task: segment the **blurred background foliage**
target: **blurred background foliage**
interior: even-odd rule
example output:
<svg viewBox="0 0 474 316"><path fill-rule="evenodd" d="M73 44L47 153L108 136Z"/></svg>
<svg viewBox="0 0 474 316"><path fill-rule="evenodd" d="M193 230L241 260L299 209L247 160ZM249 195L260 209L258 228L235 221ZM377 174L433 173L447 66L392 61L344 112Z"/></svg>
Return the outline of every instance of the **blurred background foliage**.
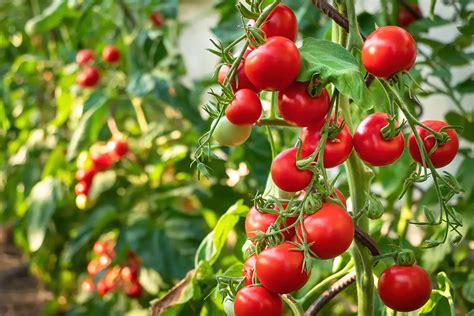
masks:
<svg viewBox="0 0 474 316"><path fill-rule="evenodd" d="M177 0L148 1L124 0L16 0L0 2L0 224L12 232L15 244L25 253L31 270L54 295L44 307L44 315L65 312L74 315L148 314L151 299L166 297L153 303L153 310L166 309L165 315L223 315L222 298L214 294L216 276L223 273L239 275L243 259L242 248L245 238L242 220L255 193L264 189L271 160L270 149L263 130L254 130L249 141L235 149L219 149L218 159L211 162L212 177L198 180L196 170L190 167L192 151L199 137L210 126L201 110L207 88L215 83L211 77L216 65L207 65L209 76L183 84L187 66L177 43L184 28L193 26L178 19L182 3ZM473 46L474 20L468 0L443 3L454 8L452 16L432 16L424 9L422 18L408 27L419 44L420 56L412 75L418 83L411 90L421 97L421 105L413 105L423 118L430 118L431 109L423 105L425 96L442 95L448 107L443 115L449 123L464 126L462 151L450 171L456 175L465 191L455 206L462 215L464 240L456 247L448 243L429 250L417 251L418 261L434 275L442 271L446 273L437 276L443 292L426 315L450 315L448 297L455 296L457 314L463 315L474 307L474 228L473 156L474 125L472 101L466 102L474 87L472 73L460 78L455 69L472 68L474 56ZM436 197L430 184L413 187L403 201L397 198L410 171L410 160L407 153L396 164L378 170L373 189L387 207L383 218L372 223L371 231L383 251L398 243L409 248L417 247L424 237L442 233L437 227L425 230L409 225L408 220L424 218L423 204L436 211ZM131 250L140 258L142 266L140 277L145 293L139 300L127 299L124 294L112 293L103 298L95 294L81 293L79 284L84 278L94 242L104 236L116 239L117 263ZM110 124L112 117L121 133L128 136L134 158L121 161L111 170L97 175L92 188L92 202L88 210L78 210L73 202L77 156L111 138ZM101 74L100 84L94 89L81 89L75 84L79 67L74 61L78 49L89 48L98 56L104 47L111 44L119 48L122 58L118 65L109 65L95 59ZM300 23L300 37L329 38L331 22L308 1L286 0L296 13ZM219 0L213 3L218 22L212 29L215 38L227 43L242 33L234 1ZM378 25L395 24L399 6L398 1L383 1L386 7L382 14L361 10L359 18L363 34L368 34ZM350 288L322 311L328 315L349 315L354 312L355 288ZM344 257L339 261L319 262L309 284L315 284L349 259ZM456 24L455 35L446 42L433 38L433 28ZM148 18L153 11L159 11L167 20L161 28L153 27ZM280 129L279 138L282 144L291 144L298 137ZM343 173L337 184L347 196L348 190ZM181 278L179 295L170 290ZM379 305L380 315L385 313Z"/></svg>

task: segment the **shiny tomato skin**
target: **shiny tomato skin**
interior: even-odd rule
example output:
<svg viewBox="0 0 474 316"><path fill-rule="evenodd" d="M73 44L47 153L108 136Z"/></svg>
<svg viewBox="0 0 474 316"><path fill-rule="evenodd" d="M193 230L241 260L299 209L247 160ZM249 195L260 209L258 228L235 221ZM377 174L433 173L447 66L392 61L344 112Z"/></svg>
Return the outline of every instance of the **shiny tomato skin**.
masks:
<svg viewBox="0 0 474 316"><path fill-rule="evenodd" d="M257 88L261 90L276 91L281 91L290 85L296 78L300 69L301 63L300 53L295 43L284 37L276 36L268 39L266 43L252 51L248 56L245 62L245 72L251 83Z"/></svg>
<svg viewBox="0 0 474 316"><path fill-rule="evenodd" d="M397 19L398 25L405 28L417 20L417 17L415 16L409 11L404 7L401 7L399 11ZM410 4L411 8L421 16L422 14L418 4Z"/></svg>
<svg viewBox="0 0 474 316"><path fill-rule="evenodd" d="M74 190L76 196L84 194L85 195L87 195L89 191L90 187L90 186L87 182L83 181L80 181L75 185Z"/></svg>
<svg viewBox="0 0 474 316"><path fill-rule="evenodd" d="M80 72L77 76L76 81L79 86L83 88L90 88L95 87L98 83L100 79L100 74L99 70L95 67L88 67Z"/></svg>
<svg viewBox="0 0 474 316"><path fill-rule="evenodd" d="M263 287L261 286L246 286L238 291L234 301L234 308L235 316L281 316L283 313L283 306L282 301L279 295L272 293Z"/></svg>
<svg viewBox="0 0 474 316"><path fill-rule="evenodd" d="M120 52L116 47L112 46L107 46L103 49L102 54L103 60L109 63L115 63L119 61L121 56Z"/></svg>
<svg viewBox="0 0 474 316"><path fill-rule="evenodd" d="M266 249L258 255L256 265L255 271L259 280L263 286L271 292L280 294L289 293L297 290L304 286L309 279L309 275L306 271L302 271L304 259L304 255L302 251L296 250L297 246L290 242L285 242L285 243Z"/></svg>
<svg viewBox="0 0 474 316"><path fill-rule="evenodd" d="M315 125L325 118L328 112L330 103L330 99L328 91L324 88L318 97L312 97L307 93L308 83L295 82L279 93L279 101L278 105L281 116L288 122L301 127L305 127Z"/></svg>
<svg viewBox="0 0 474 316"><path fill-rule="evenodd" d="M80 181L84 181L86 183L90 185L92 183L93 179L93 178L97 172L95 169L96 168L91 167L91 168L84 169L80 169L76 172L75 179L80 182Z"/></svg>
<svg viewBox="0 0 474 316"><path fill-rule="evenodd" d="M142 295L143 291L142 287L140 283L135 281L125 285L125 292L128 297L134 298L138 298Z"/></svg>
<svg viewBox="0 0 474 316"><path fill-rule="evenodd" d="M97 284L97 291L100 296L105 296L110 290L108 289L104 279L100 279Z"/></svg>
<svg viewBox="0 0 474 316"><path fill-rule="evenodd" d="M380 297L384 304L394 310L402 312L407 312L416 310L420 308L429 300L432 288L431 280L430 277L426 271L418 265L406 266L393 265L382 272L378 282L378 292Z"/></svg>
<svg viewBox="0 0 474 316"><path fill-rule="evenodd" d="M117 159L120 159L126 155L129 151L129 145L127 141L123 139L112 139L108 141L107 146L109 153Z"/></svg>
<svg viewBox="0 0 474 316"><path fill-rule="evenodd" d="M81 287L82 291L87 292L93 292L95 289L95 285L92 279L93 278L87 278L81 283Z"/></svg>
<svg viewBox="0 0 474 316"><path fill-rule="evenodd" d="M108 254L108 247L106 242L98 240L98 241L95 242L93 248L94 253L98 255Z"/></svg>
<svg viewBox="0 0 474 316"><path fill-rule="evenodd" d="M261 231L259 232L265 233L271 225L273 225L278 218L278 215L275 214L259 212L254 206L249 211L246 217L245 224L245 229L248 240L256 236L256 232ZM294 235L294 231L295 230L291 229L283 233L286 240L290 240ZM295 219L288 218L286 221L286 226L290 226ZM282 230L285 226L282 224L280 227Z"/></svg>
<svg viewBox="0 0 474 316"><path fill-rule="evenodd" d="M241 89L236 92L233 100L228 106L225 112L227 119L232 123L236 125L252 125L256 123L260 117L262 112L262 105L259 96L253 91L249 89Z"/></svg>
<svg viewBox="0 0 474 316"><path fill-rule="evenodd" d="M153 11L149 17L149 19L153 25L154 26L159 28L159 27L163 26L165 22L165 18L157 11Z"/></svg>
<svg viewBox="0 0 474 316"><path fill-rule="evenodd" d="M335 193L337 197L342 203L345 206L343 207L347 207L347 202L345 197L341 191L338 188L334 187L333 190ZM335 198L333 194L331 194L330 198Z"/></svg>
<svg viewBox="0 0 474 316"><path fill-rule="evenodd" d="M77 64L83 66L94 60L94 54L92 50L88 49L81 49L76 55L75 59Z"/></svg>
<svg viewBox="0 0 474 316"><path fill-rule="evenodd" d="M271 176L275 184L282 190L288 192L296 192L305 189L311 181L312 176L312 172L308 170L301 170L296 166L297 148L289 148L277 155L272 162L271 167Z"/></svg>
<svg viewBox="0 0 474 316"><path fill-rule="evenodd" d="M379 112L370 115L363 120L357 127L353 137L354 147L358 155L366 164L374 166L383 166L388 165L396 161L403 154L405 143L403 134L399 134L393 138L388 140L384 139L381 130L389 123L387 122L388 114Z"/></svg>
<svg viewBox="0 0 474 316"><path fill-rule="evenodd" d="M313 214L306 217L303 222L303 227L306 233L308 243L313 243L311 250L321 259L332 259L344 253L350 246L354 238L354 226L352 218L342 207L334 203L324 202L320 210ZM301 236L302 228L300 223L297 229Z"/></svg>
<svg viewBox="0 0 474 316"><path fill-rule="evenodd" d="M345 162L352 152L353 142L352 136L347 126L344 126L340 133L335 136L332 140L328 139L324 147L324 168L333 168ZM319 143L321 137L320 132L324 124L324 120L320 124L303 128L299 138L302 140L302 156L306 157L312 154L316 149ZM338 124L340 124L341 120L338 120Z"/></svg>
<svg viewBox="0 0 474 316"><path fill-rule="evenodd" d="M238 125L232 124L225 116L221 118L216 127L213 135L214 139L221 145L233 147L234 146L238 146L244 143L250 136L252 129L252 125Z"/></svg>
<svg viewBox="0 0 474 316"><path fill-rule="evenodd" d="M362 49L362 62L369 73L377 77L388 79L397 73L404 70L409 71L415 62L417 50L415 41L411 35L405 30L397 26L385 26L379 28L370 34L367 38Z"/></svg>
<svg viewBox="0 0 474 316"><path fill-rule="evenodd" d="M107 153L101 153L99 154L95 153L91 155L91 159L96 170L101 171L106 170L112 167L114 161L111 155Z"/></svg>
<svg viewBox="0 0 474 316"><path fill-rule="evenodd" d="M436 169L447 165L454 160L459 149L459 139L455 130L450 128L444 131L449 135L450 140L446 144L440 145L438 147L430 157L430 160ZM419 126L415 126L422 140L428 154L431 152L435 144L435 139L430 132ZM408 143L409 151L412 158L421 165L422 161L421 153L413 133L409 136ZM438 132L444 127L448 126L448 124L444 122L435 120L428 120L421 122L425 125Z"/></svg>
<svg viewBox="0 0 474 316"><path fill-rule="evenodd" d="M292 9L282 3L276 6L264 22L260 28L261 30L265 32L267 38L277 36L281 36L287 38L292 41L295 42L298 34L298 24L296 16Z"/></svg>
<svg viewBox="0 0 474 316"><path fill-rule="evenodd" d="M261 90L255 87L250 81L247 76L245 72L244 62L241 62L237 69L236 78L233 79L232 84L233 91L236 92L242 89L249 89L255 92L255 93L259 93ZM220 69L218 75L218 83L224 84L225 79L227 74L231 67L228 65L223 65ZM251 50L247 50L246 53L247 55L250 54Z"/></svg>
<svg viewBox="0 0 474 316"><path fill-rule="evenodd" d="M253 275L255 267L256 261L257 256L254 254L245 261L244 266L242 270L242 276L246 277L245 278L244 281L246 285L251 285L253 282Z"/></svg>

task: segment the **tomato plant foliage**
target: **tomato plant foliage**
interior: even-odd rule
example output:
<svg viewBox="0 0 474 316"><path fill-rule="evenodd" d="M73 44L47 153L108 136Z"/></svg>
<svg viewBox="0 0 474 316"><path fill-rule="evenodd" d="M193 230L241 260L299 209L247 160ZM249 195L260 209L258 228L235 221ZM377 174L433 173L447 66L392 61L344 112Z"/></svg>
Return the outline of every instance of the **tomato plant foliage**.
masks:
<svg viewBox="0 0 474 316"><path fill-rule="evenodd" d="M415 6L417 1L381 1L380 12L352 11L353 1L276 1L265 0L213 1L218 23L212 28L215 38L209 47L220 56L218 65L207 65L209 77L198 80L182 80L188 71L178 44L183 28L194 27L179 20L184 4L176 0L152 1L16 1L0 2L0 225L12 234L15 243L27 256L31 268L55 297L45 305L44 314L100 315L147 314L151 307L152 315L242 315L257 311L274 315L310 313L318 297L341 277L356 281L325 305L322 313L352 315L356 309L367 315L388 315L387 306L423 315L451 315L467 313L474 307L472 256L474 190L472 147L474 132L472 75L457 75L472 64L473 19L469 0L447 4L432 0L433 9L420 5L415 18L402 2ZM401 13L405 30L417 44L417 62L413 67L403 66L404 72L372 78L364 61L363 40L379 26L396 25ZM402 295L393 304L393 283L382 276L399 267L425 269L433 282L432 290L424 277L423 297L411 305ZM356 126L375 113L386 113L387 119L374 129L374 143L397 139L397 148L382 160L377 145L362 142ZM303 96L301 104L281 104L285 89L294 85ZM360 266L370 266L369 277L380 278L378 290L360 283ZM453 40L440 40L432 34L453 24ZM107 247L107 263L93 271L92 262L99 262L98 246ZM444 121L451 128L422 129L427 120ZM418 130L431 160L425 160L412 129ZM292 153L285 165L276 166L280 152ZM306 112L305 103L316 95L322 99L311 103L318 110ZM249 214L265 223L255 223L252 233L245 219ZM440 97L444 112L435 111L432 97ZM449 156L440 163L434 158L448 148ZM253 255L256 263L241 272L247 259ZM329 157L334 148L344 148L338 157ZM204 106L204 95L210 90L212 101ZM319 212L329 205L340 213ZM345 219L337 225L331 222L337 217ZM407 248L415 255L404 258ZM404 138L409 147L401 152ZM307 192L293 194L281 190ZM251 49L239 51L246 44Z"/></svg>

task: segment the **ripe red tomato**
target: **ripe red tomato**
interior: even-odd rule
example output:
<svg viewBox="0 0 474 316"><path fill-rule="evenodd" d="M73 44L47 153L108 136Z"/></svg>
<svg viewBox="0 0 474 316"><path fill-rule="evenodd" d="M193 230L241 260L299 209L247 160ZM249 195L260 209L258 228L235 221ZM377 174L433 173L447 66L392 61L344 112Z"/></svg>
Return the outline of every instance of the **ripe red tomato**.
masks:
<svg viewBox="0 0 474 316"><path fill-rule="evenodd" d="M76 54L76 58L75 59L78 64L82 66L87 64L92 61L93 61L94 57L94 52L93 54L92 50L86 49L82 49Z"/></svg>
<svg viewBox="0 0 474 316"><path fill-rule="evenodd" d="M100 264L98 258L94 258L88 263L87 268L87 272L90 274L88 275L95 276L100 270L99 268Z"/></svg>
<svg viewBox="0 0 474 316"><path fill-rule="evenodd" d="M235 76L232 82L232 87L234 92L235 92L241 89L249 89L259 94L260 90L255 87L250 81L247 76L245 72L244 62L241 62L238 68ZM224 84L226 76L231 67L228 65L223 65L220 69L218 75L218 83ZM251 50L247 50L246 53L247 55L250 54Z"/></svg>
<svg viewBox="0 0 474 316"><path fill-rule="evenodd" d="M380 297L384 304L394 310L402 312L407 312L416 310L420 308L429 300L432 288L430 277L426 271L418 265L406 266L401 266L395 265L386 269L380 276L378 283L378 292Z"/></svg>
<svg viewBox="0 0 474 316"><path fill-rule="evenodd" d="M82 291L87 292L93 292L95 288L95 285L92 279L91 278L87 278L81 283L81 287Z"/></svg>
<svg viewBox="0 0 474 316"><path fill-rule="evenodd" d="M330 168L335 167L345 162L352 152L353 142L352 136L347 126L345 126L337 136L332 139L328 139L324 147L324 168ZM302 156L306 157L312 154L316 149L319 143L321 137L320 133L325 121L323 121L318 124L313 126L303 128L300 137L302 141ZM341 124L341 120L338 118L338 124Z"/></svg>
<svg viewBox="0 0 474 316"><path fill-rule="evenodd" d="M100 296L105 296L109 291L109 289L108 289L104 279L100 279L97 284L97 291Z"/></svg>
<svg viewBox="0 0 474 316"><path fill-rule="evenodd" d="M277 155L272 162L271 167L271 175L274 182L281 190L288 192L296 192L305 189L311 181L312 176L312 172L308 170L301 170L296 166L297 148L289 148Z"/></svg>
<svg viewBox="0 0 474 316"><path fill-rule="evenodd" d="M103 49L102 54L103 60L109 63L115 63L119 61L121 56L120 52L116 47L112 46L107 46Z"/></svg>
<svg viewBox="0 0 474 316"><path fill-rule="evenodd" d="M257 258L256 267L256 272L259 280L266 289L279 294L289 293L299 289L305 285L309 278L309 274L307 272L302 270L304 259L304 255L302 251L294 250L298 247L289 241L284 243L267 249L260 253Z"/></svg>
<svg viewBox="0 0 474 316"><path fill-rule="evenodd" d="M282 116L287 122L303 127L315 125L325 118L329 110L330 100L329 94L326 89L323 89L321 93L318 97L312 97L307 93L308 83L295 82L287 88L279 93L279 104L278 102L279 111Z"/></svg>
<svg viewBox="0 0 474 316"><path fill-rule="evenodd" d="M252 129L252 125L238 125L232 124L225 116L221 118L214 131L213 138L220 144L226 146L237 146L243 144L250 136Z"/></svg>
<svg viewBox="0 0 474 316"><path fill-rule="evenodd" d="M311 249L320 259L329 259L337 257L346 251L350 246L354 237L354 226L352 218L341 206L333 203L324 202L320 210L313 214L306 217L303 222L303 227L305 230L308 243L313 243ZM301 224L297 228L298 232L297 236L302 236L302 229Z"/></svg>
<svg viewBox="0 0 474 316"><path fill-rule="evenodd" d="M233 100L228 106L225 112L227 119L232 123L236 125L252 125L256 123L260 117L262 112L262 105L260 100L257 94L253 91L249 89L241 89L235 93L235 96Z"/></svg>
<svg viewBox="0 0 474 316"><path fill-rule="evenodd" d="M412 36L405 30L397 26L387 26L379 28L370 34L367 38L362 49L362 61L367 71L377 77L388 79L393 75L404 70L410 70L416 59L416 44Z"/></svg>
<svg viewBox="0 0 474 316"><path fill-rule="evenodd" d="M126 155L127 154L129 150L129 146L127 141L123 139L111 139L113 140L109 140L107 144L107 148L109 152L114 158L119 159Z"/></svg>
<svg viewBox="0 0 474 316"><path fill-rule="evenodd" d="M114 289L118 284L120 276L121 271L119 266L114 266L105 272L104 279L105 284L109 290Z"/></svg>
<svg viewBox="0 0 474 316"><path fill-rule="evenodd" d="M101 171L108 169L113 166L113 159L110 154L106 153L94 153L91 155L91 159L96 170Z"/></svg>
<svg viewBox="0 0 474 316"><path fill-rule="evenodd" d="M301 61L299 51L295 43L284 37L276 36L268 39L266 43L252 51L248 56L245 63L245 72L251 83L260 90L281 91L290 85L296 78L300 69Z"/></svg>
<svg viewBox="0 0 474 316"><path fill-rule="evenodd" d="M130 282L136 281L138 278L138 267L135 265L129 265L131 266L126 266L122 267L121 272L121 278L123 281Z"/></svg>
<svg viewBox="0 0 474 316"><path fill-rule="evenodd" d="M347 202L345 197L341 191L337 188L334 187L333 190L339 199L346 208L347 206ZM330 197L332 198L334 197L331 193Z"/></svg>
<svg viewBox="0 0 474 316"><path fill-rule="evenodd" d="M403 154L405 142L402 134L401 133L391 139L387 140L383 137L381 130L383 128L388 124L387 118L388 114L379 112L370 115L361 122L355 131L353 139L354 144L354 148L362 160L369 165L376 166L384 166L394 162Z"/></svg>
<svg viewBox="0 0 474 316"><path fill-rule="evenodd" d="M438 145L438 147L429 158L435 168L440 168L449 164L455 157L459 148L459 140L456 131L453 129L448 129L444 131L449 135L449 141L442 145ZM422 140L428 154L429 154L435 145L436 141L435 139L429 131L419 126L415 127ZM410 154L413 159L420 164L422 164L422 160L421 153L413 133L409 136L408 145ZM445 127L449 125L444 122L435 120L428 120L421 123L438 132Z"/></svg>
<svg viewBox="0 0 474 316"><path fill-rule="evenodd" d="M76 81L79 86L83 88L95 87L98 83L100 79L100 74L97 68L95 67L88 67L80 72L77 76Z"/></svg>
<svg viewBox="0 0 474 316"><path fill-rule="evenodd" d="M235 316L281 316L283 313L283 304L279 295L272 293L263 287L259 286L247 286L238 291L234 301L234 308Z"/></svg>
<svg viewBox="0 0 474 316"><path fill-rule="evenodd" d="M287 38L292 41L295 42L298 34L298 24L296 16L293 11L289 7L282 3L278 4L269 15L260 28L261 30L265 32L267 38L277 36L281 36Z"/></svg>
<svg viewBox="0 0 474 316"><path fill-rule="evenodd" d="M80 169L76 172L75 179L80 182L82 181L86 183L90 186L96 173L98 171L94 170L96 169L92 167L91 168L85 169Z"/></svg>
<svg viewBox="0 0 474 316"><path fill-rule="evenodd" d="M257 255L253 255L247 259L244 264L244 266L242 272L242 276L246 277L245 278L244 280L245 284L250 285L253 283L253 275L255 267Z"/></svg>
<svg viewBox="0 0 474 316"><path fill-rule="evenodd" d="M398 23L399 26L403 27L407 27L411 24L417 20L417 17L410 12L409 10L404 7L401 7L399 11L397 19ZM411 8L421 16L422 14L418 4L410 4Z"/></svg>
<svg viewBox="0 0 474 316"><path fill-rule="evenodd" d="M279 216L275 214L259 212L254 206L249 211L246 217L245 224L245 229L248 240L256 236L256 232L260 231L263 233L267 232L268 228L275 223ZM284 233L285 240L290 240L294 235L294 229L290 229ZM285 222L287 226L291 225L296 219L291 218L287 218ZM280 229L282 229L286 226L280 224Z"/></svg>
<svg viewBox="0 0 474 316"><path fill-rule="evenodd" d="M153 11L150 16L149 19L154 26L156 27L160 27L165 24L165 19L159 12L155 11Z"/></svg>
<svg viewBox="0 0 474 316"><path fill-rule="evenodd" d="M125 288L125 292L127 296L133 298L137 298L141 296L143 291L142 288L141 284L138 282L131 282L130 284L126 284Z"/></svg>
<svg viewBox="0 0 474 316"><path fill-rule="evenodd" d="M76 184L74 189L75 195L83 195L81 194L87 195L89 191L90 187L90 186L87 182L83 181L81 181Z"/></svg>

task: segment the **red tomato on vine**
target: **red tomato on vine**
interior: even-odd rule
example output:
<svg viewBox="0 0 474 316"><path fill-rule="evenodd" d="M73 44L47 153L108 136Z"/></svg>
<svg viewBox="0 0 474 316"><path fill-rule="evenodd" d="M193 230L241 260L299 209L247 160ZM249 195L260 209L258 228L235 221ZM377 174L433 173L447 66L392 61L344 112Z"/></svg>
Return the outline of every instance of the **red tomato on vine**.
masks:
<svg viewBox="0 0 474 316"><path fill-rule="evenodd" d="M235 316L281 316L283 313L283 306L282 301L279 295L272 293L262 286L247 286L238 291L234 301L234 308Z"/></svg>
<svg viewBox="0 0 474 316"><path fill-rule="evenodd" d="M352 218L341 206L333 203L324 202L320 210L313 214L306 217L303 222L303 226L298 225L297 232L298 240L302 235L302 228L306 233L307 243L313 243L311 250L316 254L318 258L325 259L335 258L345 252L350 246L354 238L354 226Z"/></svg>
<svg viewBox="0 0 474 316"><path fill-rule="evenodd" d="M298 25L296 16L290 7L280 2L273 10L263 23L260 29L265 32L267 38L276 36L280 36L285 37L292 41L296 41L298 33Z"/></svg>
<svg viewBox="0 0 474 316"><path fill-rule="evenodd" d="M245 284L250 285L252 284L253 280L253 275L255 267L257 255L253 255L247 259L244 264L244 266L242 272L242 276L246 277L245 278Z"/></svg>
<svg viewBox="0 0 474 316"><path fill-rule="evenodd" d="M287 122L303 127L315 125L325 118L328 112L330 104L330 99L329 94L325 88L324 88L319 96L313 97L308 93L308 83L295 82L285 89L279 92L279 101L278 105L280 114Z"/></svg>
<svg viewBox="0 0 474 316"><path fill-rule="evenodd" d="M252 125L256 123L260 117L262 112L262 105L259 96L253 91L249 89L241 89L236 92L234 98L231 102L226 109L225 114L228 120L232 123L236 125Z"/></svg>
<svg viewBox="0 0 474 316"><path fill-rule="evenodd" d="M405 28L406 27L410 25L418 19L416 15L415 15L406 8L404 6L400 8L397 19L398 25ZM422 15L421 11L418 5L419 4L411 4L410 6L413 10L415 12L420 16Z"/></svg>
<svg viewBox="0 0 474 316"><path fill-rule="evenodd" d="M237 69L236 78L233 79L232 84L233 91L235 92L242 89L249 89L257 93L259 93L261 90L255 87L250 81L245 73L244 62L241 62ZM224 84L226 76L229 71L231 67L228 65L223 65L220 69L218 75L218 83ZM248 54L250 54L251 50L247 50Z"/></svg>
<svg viewBox="0 0 474 316"><path fill-rule="evenodd" d="M384 270L380 276L378 283L378 292L380 297L384 304L394 310L402 312L407 312L416 310L420 308L429 300L432 288L430 277L424 269L417 265L405 266L395 265Z"/></svg>
<svg viewBox="0 0 474 316"><path fill-rule="evenodd" d="M245 72L251 83L260 90L277 91L283 90L291 84L296 78L300 69L301 61L299 51L294 42L284 37L276 36L268 39L266 43L252 51L248 56L245 62Z"/></svg>
<svg viewBox="0 0 474 316"><path fill-rule="evenodd" d="M288 192L296 192L305 189L311 181L312 176L312 172L308 170L300 170L297 166L297 148L291 148L285 150L276 156L272 162L271 169L271 176L275 184L282 190Z"/></svg>
<svg viewBox="0 0 474 316"><path fill-rule="evenodd" d="M362 48L362 62L367 71L377 77L388 79L398 72L410 70L415 62L417 50L415 41L409 32L397 26L385 26L377 29L368 36Z"/></svg>
<svg viewBox="0 0 474 316"><path fill-rule="evenodd" d="M83 88L88 88L95 87L98 83L100 79L100 75L99 70L95 67L88 67L80 72L77 77L76 81L79 86Z"/></svg>
<svg viewBox="0 0 474 316"><path fill-rule="evenodd" d="M340 132L332 139L327 139L324 149L324 168L330 168L335 167L345 162L352 152L353 142L352 136L347 126L344 126ZM310 127L304 127L300 135L300 139L302 140L302 156L305 157L309 156L317 149L321 136L321 130L324 124L324 120L318 124ZM338 118L338 123L339 125L343 122Z"/></svg>
<svg viewBox="0 0 474 316"><path fill-rule="evenodd" d="M121 56L120 52L116 47L112 46L107 46L103 49L102 54L103 60L109 63L115 63L119 61Z"/></svg>
<svg viewBox="0 0 474 316"><path fill-rule="evenodd" d="M459 139L455 130L451 128L444 130L448 135L449 139L445 144L437 144L437 147L431 155L430 160L435 168L440 168L445 166L454 160L459 148ZM430 154L437 142L434 136L427 130L420 126L416 126L416 129L428 154ZM413 133L409 136L408 145L410 154L413 159L420 164L423 164L421 153ZM437 132L449 125L445 122L434 120L429 120L421 122L421 123Z"/></svg>
<svg viewBox="0 0 474 316"><path fill-rule="evenodd" d="M263 233L267 232L268 228L275 223L278 218L278 215L270 213L259 212L254 206L249 211L246 217L245 224L245 228L246 234L248 239L255 237L257 232L259 231ZM284 232L284 236L286 240L290 240L294 235L294 229L290 229ZM294 223L295 219L289 218L285 220L286 226L282 224L280 225L280 229L283 229L288 226Z"/></svg>
<svg viewBox="0 0 474 316"><path fill-rule="evenodd" d="M305 285L309 278L309 274L303 270L304 255L302 251L296 250L297 246L290 242L285 242L285 243L266 249L258 255L256 265L256 272L259 280L265 288L275 293L281 294L288 293L298 290Z"/></svg>
<svg viewBox="0 0 474 316"><path fill-rule="evenodd" d="M384 166L394 162L403 154L405 142L402 134L401 133L390 139L385 139L381 130L389 123L387 122L388 114L379 112L370 115L362 121L356 129L353 139L354 144L354 148L362 160L369 165L376 166Z"/></svg>
<svg viewBox="0 0 474 316"><path fill-rule="evenodd" d="M82 66L83 66L94 60L94 54L92 50L88 49L82 49L76 54L76 58L75 59L78 64Z"/></svg>

